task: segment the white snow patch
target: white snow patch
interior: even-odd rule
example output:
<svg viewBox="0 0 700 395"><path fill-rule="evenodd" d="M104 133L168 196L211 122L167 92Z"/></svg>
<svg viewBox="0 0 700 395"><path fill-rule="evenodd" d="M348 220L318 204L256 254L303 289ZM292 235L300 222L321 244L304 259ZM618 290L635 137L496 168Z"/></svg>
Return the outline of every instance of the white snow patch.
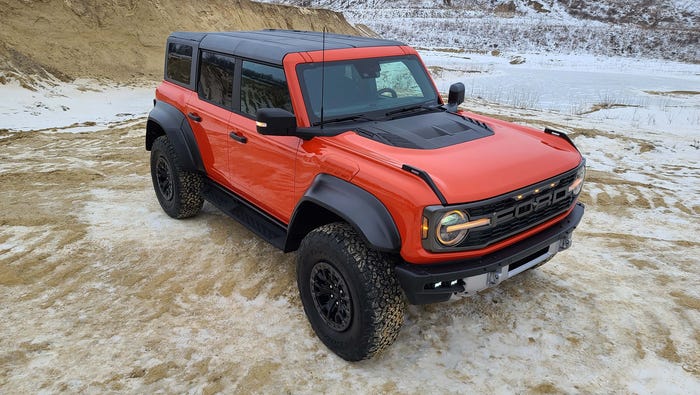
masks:
<svg viewBox="0 0 700 395"><path fill-rule="evenodd" d="M72 132L81 132L101 130L115 124L132 124L136 118L144 118L153 106L154 86L139 87L100 83L92 80L77 80L71 83L61 83L53 86L38 87L37 92L23 88L15 81L1 87L4 100L0 101L1 129L16 131L45 130L58 130Z"/></svg>
<svg viewBox="0 0 700 395"><path fill-rule="evenodd" d="M521 54L526 63L511 65L508 57L465 53L457 54L435 51L421 51L421 56L433 72L439 91L446 92L452 82L463 82L466 86L466 97L522 109L533 109L551 111L564 115L573 116L579 115L608 129L639 129L658 132L660 138L668 133L688 137L697 137L700 129L700 65L657 60L644 62L634 59L568 55Z"/></svg>

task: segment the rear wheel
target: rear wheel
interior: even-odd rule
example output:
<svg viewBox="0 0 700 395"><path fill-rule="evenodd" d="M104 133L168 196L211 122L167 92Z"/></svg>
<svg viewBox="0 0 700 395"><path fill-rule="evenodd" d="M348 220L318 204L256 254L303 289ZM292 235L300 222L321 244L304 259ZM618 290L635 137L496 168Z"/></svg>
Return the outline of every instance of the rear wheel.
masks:
<svg viewBox="0 0 700 395"><path fill-rule="evenodd" d="M297 253L297 279L300 295L304 309L314 331L324 344L339 356L351 362L370 358L387 348L397 337L404 320L405 306L402 291L395 276L391 258L368 247L352 227L344 223L334 223L322 226L309 233L303 240Z"/></svg>
<svg viewBox="0 0 700 395"><path fill-rule="evenodd" d="M203 205L203 199L201 194L202 176L198 173L184 171L172 145L166 135L157 138L152 145L150 162L152 179L155 192L161 206L168 215L174 218L186 218L196 215L201 209Z"/></svg>

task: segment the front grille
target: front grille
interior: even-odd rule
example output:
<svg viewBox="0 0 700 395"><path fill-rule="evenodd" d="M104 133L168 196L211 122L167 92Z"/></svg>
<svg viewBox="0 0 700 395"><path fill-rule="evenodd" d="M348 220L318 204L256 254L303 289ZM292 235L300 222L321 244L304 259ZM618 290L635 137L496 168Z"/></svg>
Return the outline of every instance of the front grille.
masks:
<svg viewBox="0 0 700 395"><path fill-rule="evenodd" d="M513 194L517 196L518 192L514 192L498 198L486 200L486 203L477 203L473 206L467 206L471 218L476 218L503 211L509 207L511 207L516 203L512 198ZM558 185L569 185L575 180L576 172L573 173L564 175L561 179L555 177L553 180L560 180ZM551 179L547 182L553 182Z"/></svg>
<svg viewBox="0 0 700 395"><path fill-rule="evenodd" d="M516 218L510 221L482 230L472 230L467 238L458 247L480 248L496 242L535 226L566 211L573 204L573 196L561 201L542 210L536 211L532 214L522 218Z"/></svg>
<svg viewBox="0 0 700 395"><path fill-rule="evenodd" d="M489 245L531 228L567 211L574 204L575 196L567 190L576 177L576 169L537 185L484 201L465 205L464 209L472 220L487 217L491 218L491 226L472 229L464 241L453 248L458 249L474 249L483 248ZM552 182L556 185L551 187Z"/></svg>

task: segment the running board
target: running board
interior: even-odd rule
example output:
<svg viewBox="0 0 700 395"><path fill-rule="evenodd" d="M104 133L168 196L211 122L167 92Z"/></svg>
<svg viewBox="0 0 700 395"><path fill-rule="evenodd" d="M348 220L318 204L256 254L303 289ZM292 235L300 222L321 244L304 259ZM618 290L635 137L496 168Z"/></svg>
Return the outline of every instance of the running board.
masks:
<svg viewBox="0 0 700 395"><path fill-rule="evenodd" d="M223 212L239 222L252 232L277 248L283 250L286 242L287 230L286 226L265 214L251 203L227 190L210 179L206 179L202 189L202 194L204 198Z"/></svg>

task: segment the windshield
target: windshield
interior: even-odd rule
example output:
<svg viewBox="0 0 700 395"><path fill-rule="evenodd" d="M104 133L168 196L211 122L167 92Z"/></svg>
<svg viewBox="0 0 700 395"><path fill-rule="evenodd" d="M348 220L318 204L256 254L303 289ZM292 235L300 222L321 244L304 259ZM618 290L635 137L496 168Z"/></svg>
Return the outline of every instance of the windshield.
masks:
<svg viewBox="0 0 700 395"><path fill-rule="evenodd" d="M322 79L325 79L325 92L323 92L323 117L325 122L356 116L372 117L377 116L384 116L389 112L413 106L430 105L438 104L438 96L423 66L416 56L405 56L326 62L324 72L322 63L314 63L300 64L297 69L309 117L312 125L320 125L321 115Z"/></svg>

